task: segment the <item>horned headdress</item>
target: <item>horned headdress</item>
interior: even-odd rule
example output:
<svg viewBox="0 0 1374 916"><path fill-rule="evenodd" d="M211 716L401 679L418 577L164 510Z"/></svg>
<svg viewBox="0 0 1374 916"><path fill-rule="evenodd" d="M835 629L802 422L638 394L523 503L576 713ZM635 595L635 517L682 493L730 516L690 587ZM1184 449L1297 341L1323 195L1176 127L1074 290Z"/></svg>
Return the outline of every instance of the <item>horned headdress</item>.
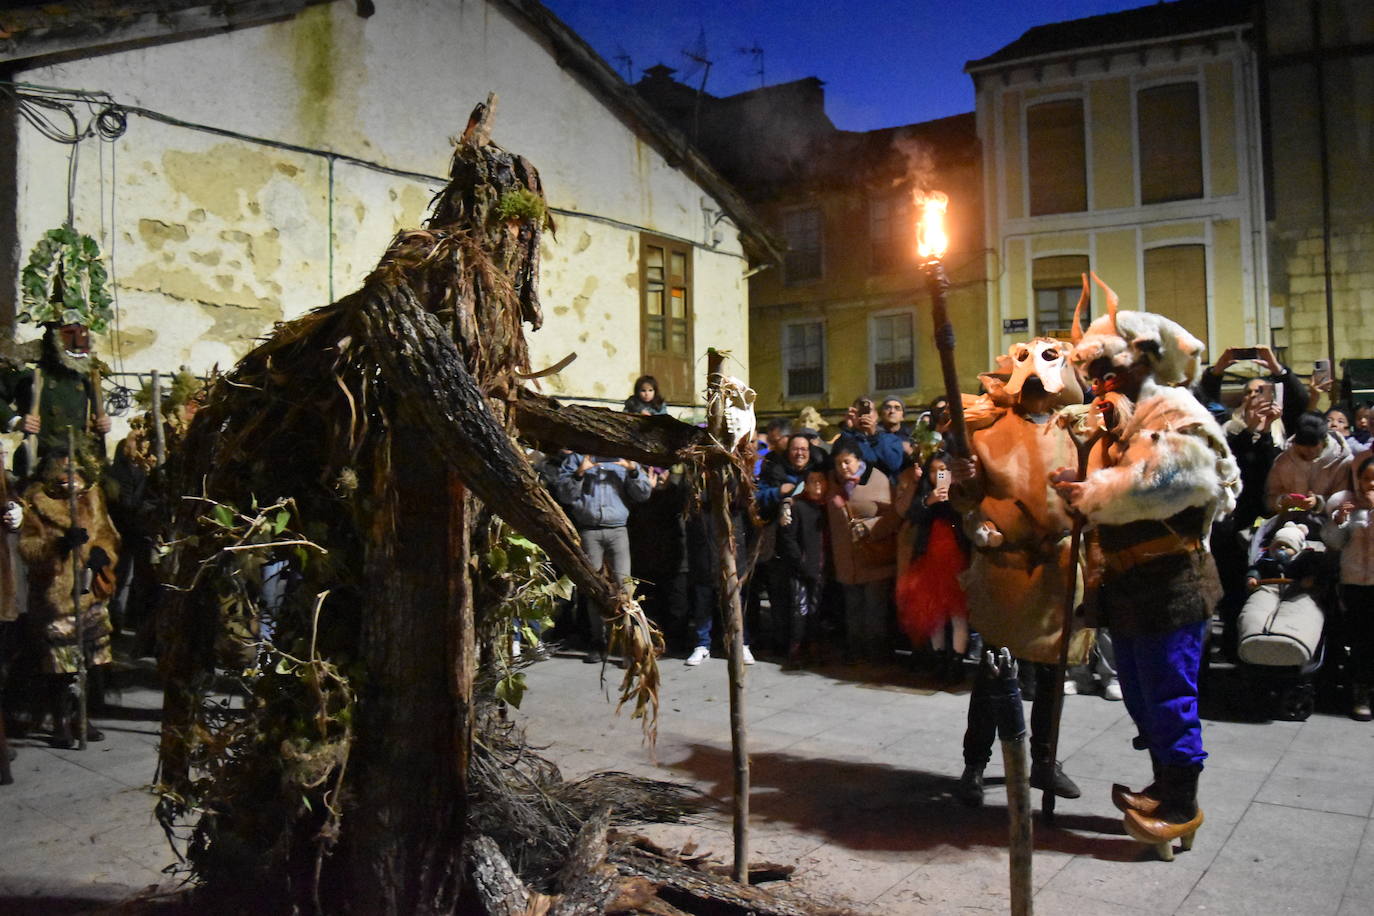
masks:
<svg viewBox="0 0 1374 916"><path fill-rule="evenodd" d="M1145 361L1150 367L1158 384L1171 386L1192 383L1199 373L1205 344L1176 322L1161 315L1142 311L1118 310L1118 296L1094 272L1091 279L1100 286L1107 300L1108 312L1091 323L1086 332L1080 330L1079 315L1089 291L1087 274L1083 278L1083 290L1074 315L1072 330L1074 346L1071 360L1082 368L1104 356L1123 369Z"/></svg>

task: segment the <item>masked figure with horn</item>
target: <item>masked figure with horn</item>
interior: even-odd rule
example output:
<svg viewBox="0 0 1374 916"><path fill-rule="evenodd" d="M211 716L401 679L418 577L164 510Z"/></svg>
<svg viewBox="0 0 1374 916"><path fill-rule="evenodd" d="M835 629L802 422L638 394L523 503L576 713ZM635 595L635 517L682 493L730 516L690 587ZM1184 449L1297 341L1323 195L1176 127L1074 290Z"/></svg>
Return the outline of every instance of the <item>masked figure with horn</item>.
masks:
<svg viewBox="0 0 1374 916"><path fill-rule="evenodd" d="M1005 647L1026 666L1036 667L1036 686L1031 715L1031 786L1070 799L1081 793L1053 757L1054 680L1064 636L1064 608L1070 561L1071 519L1049 485L1049 473L1060 465L1077 462L1077 448L1060 410L1084 412L1085 391L1069 361L1069 344L1057 339L1037 338L1013 345L1007 355L998 357L999 370L979 376L987 395L965 399L973 458L955 465L956 485L950 495L974 546L970 567L961 578L968 599L970 622L990 647ZM996 726L991 690L996 677L981 665L971 693L964 744L965 767L956 796L971 807L983 803L983 771L991 756ZM1091 646L1091 631L1079 628L1069 635L1070 663L1083 663Z"/></svg>
<svg viewBox="0 0 1374 916"><path fill-rule="evenodd" d="M1079 483L1071 472L1057 472L1053 483L1061 498L1094 527L1104 564L1098 602L1100 614L1113 635L1124 701L1140 733L1135 743L1151 752L1155 781L1139 793L1114 785L1113 802L1124 812L1126 830L1139 841L1155 846L1162 858L1172 860L1175 839L1188 849L1204 817L1197 803L1197 782L1205 760L1197 703L1197 681L1206 630L1220 588L1206 543L1212 523L1232 512L1239 487L1239 472L1220 427L1186 387L1196 378L1205 344L1172 320L1146 312L1118 310L1116 295L1094 275L1108 300L1109 313L1093 322L1074 348L1072 360L1092 381L1096 400L1116 438L1107 466L1090 473Z"/></svg>

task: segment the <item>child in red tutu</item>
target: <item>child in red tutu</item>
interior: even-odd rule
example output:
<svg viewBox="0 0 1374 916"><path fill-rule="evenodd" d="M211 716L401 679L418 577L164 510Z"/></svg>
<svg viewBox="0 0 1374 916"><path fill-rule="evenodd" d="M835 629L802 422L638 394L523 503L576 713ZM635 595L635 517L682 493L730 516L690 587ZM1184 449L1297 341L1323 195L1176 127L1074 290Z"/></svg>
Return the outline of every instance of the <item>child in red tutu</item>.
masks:
<svg viewBox="0 0 1374 916"><path fill-rule="evenodd" d="M896 598L899 623L915 648L928 641L942 657L945 677L954 678L960 671L969 636L967 600L958 578L969 563L969 544L962 528L962 519L949 503L949 488L952 481L946 451L937 451L926 462L905 516L914 533L912 560L899 573ZM951 631L952 646L947 646L945 632L947 623Z"/></svg>

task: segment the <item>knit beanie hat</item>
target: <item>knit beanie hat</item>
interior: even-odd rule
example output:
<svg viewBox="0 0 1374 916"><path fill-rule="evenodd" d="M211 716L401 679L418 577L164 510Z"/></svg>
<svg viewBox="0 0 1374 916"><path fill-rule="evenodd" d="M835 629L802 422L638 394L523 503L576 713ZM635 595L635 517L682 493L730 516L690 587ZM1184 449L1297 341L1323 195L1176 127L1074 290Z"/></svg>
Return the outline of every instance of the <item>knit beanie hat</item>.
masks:
<svg viewBox="0 0 1374 916"><path fill-rule="evenodd" d="M1305 525L1289 522L1281 526L1272 538L1270 546L1275 547L1282 545L1288 547L1296 553L1302 551L1306 545L1306 537L1308 530Z"/></svg>

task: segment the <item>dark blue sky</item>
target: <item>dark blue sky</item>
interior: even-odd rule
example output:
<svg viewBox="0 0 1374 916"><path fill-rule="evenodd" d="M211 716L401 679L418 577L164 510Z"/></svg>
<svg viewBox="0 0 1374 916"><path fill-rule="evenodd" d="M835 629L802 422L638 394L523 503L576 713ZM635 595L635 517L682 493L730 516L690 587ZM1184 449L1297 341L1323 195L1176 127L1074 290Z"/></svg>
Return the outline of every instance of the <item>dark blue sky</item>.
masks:
<svg viewBox="0 0 1374 916"><path fill-rule="evenodd" d="M984 57L1014 40L1032 26L1149 5L1148 0L796 0L542 0L585 39L623 76L627 74L625 55L632 61L632 83L638 80L645 68L661 62L678 70L677 79L697 85L702 71L683 53L704 47L712 63L705 89L713 95L729 95L760 86L756 57L740 50L761 46L766 80L770 85L814 75L826 83L827 110L837 127L864 130L917 122L973 110L973 83L961 68L967 60Z"/></svg>

